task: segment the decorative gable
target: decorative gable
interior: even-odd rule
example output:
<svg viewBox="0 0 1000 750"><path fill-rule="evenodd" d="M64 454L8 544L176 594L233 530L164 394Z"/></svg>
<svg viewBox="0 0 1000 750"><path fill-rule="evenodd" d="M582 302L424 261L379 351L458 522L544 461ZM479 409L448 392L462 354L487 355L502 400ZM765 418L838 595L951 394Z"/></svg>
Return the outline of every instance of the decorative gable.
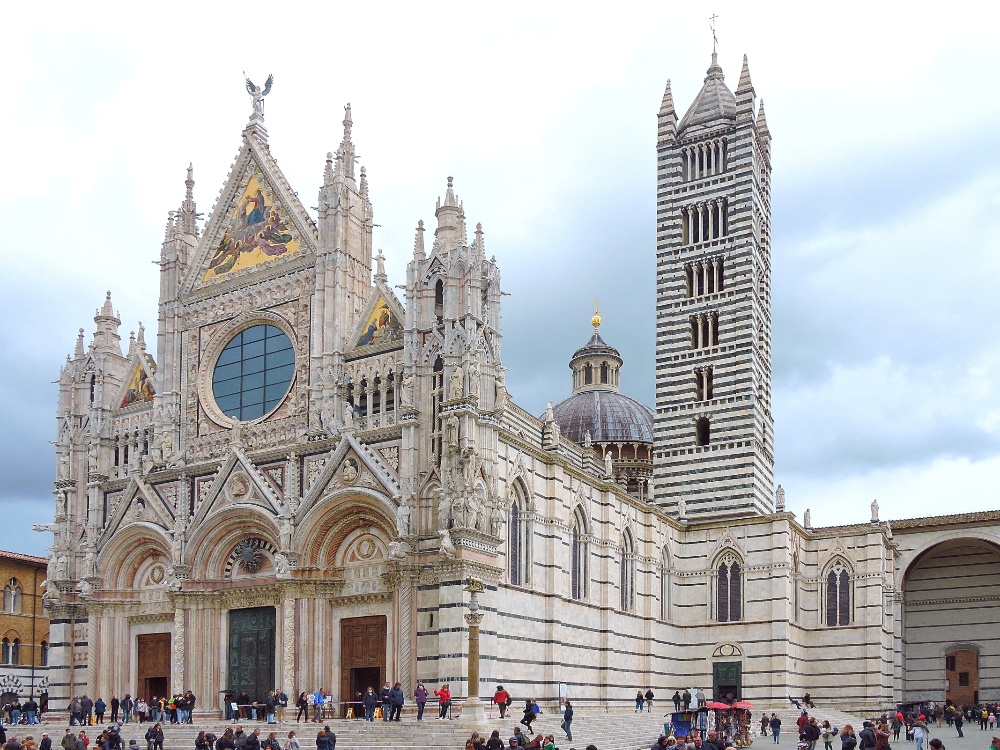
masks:
<svg viewBox="0 0 1000 750"><path fill-rule="evenodd" d="M389 289L381 281L376 283L362 312L357 326L353 332L350 339L355 349L364 349L365 354L401 347L403 338L403 327L402 322L406 317L401 305Z"/></svg>
<svg viewBox="0 0 1000 750"><path fill-rule="evenodd" d="M290 187L265 145L256 139L245 135L244 143L203 235L188 272L185 287L190 289L234 278L259 267L296 258L305 251L314 250L317 238L316 226Z"/></svg>
<svg viewBox="0 0 1000 750"><path fill-rule="evenodd" d="M151 379L142 361L142 357L138 357L134 364L123 394L118 404L118 409L124 409L137 404L152 403L155 393Z"/></svg>
<svg viewBox="0 0 1000 750"><path fill-rule="evenodd" d="M251 172L241 193L225 216L225 227L221 237L214 247L202 280L207 281L225 274L259 265L279 256L290 255L300 252L301 247L289 225L288 211L281 205L263 175Z"/></svg>

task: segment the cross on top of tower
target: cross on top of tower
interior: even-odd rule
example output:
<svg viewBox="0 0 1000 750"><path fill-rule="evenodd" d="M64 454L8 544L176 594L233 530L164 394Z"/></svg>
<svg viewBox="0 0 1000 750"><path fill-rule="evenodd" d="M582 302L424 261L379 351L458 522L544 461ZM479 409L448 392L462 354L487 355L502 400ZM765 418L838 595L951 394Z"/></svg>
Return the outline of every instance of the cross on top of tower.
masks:
<svg viewBox="0 0 1000 750"><path fill-rule="evenodd" d="M716 52L717 41L716 30L716 19L719 17L714 13L710 18L712 35L713 43L713 56Z"/></svg>

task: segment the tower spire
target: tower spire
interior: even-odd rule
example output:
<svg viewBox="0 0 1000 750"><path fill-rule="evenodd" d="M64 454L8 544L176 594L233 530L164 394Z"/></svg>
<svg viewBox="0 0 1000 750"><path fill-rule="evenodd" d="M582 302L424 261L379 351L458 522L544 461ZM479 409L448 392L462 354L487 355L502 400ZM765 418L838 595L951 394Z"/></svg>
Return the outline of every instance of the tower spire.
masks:
<svg viewBox="0 0 1000 750"><path fill-rule="evenodd" d="M670 78L668 79L665 88L658 116L658 141L670 141L676 138L677 116L674 106L672 95Z"/></svg>
<svg viewBox="0 0 1000 750"><path fill-rule="evenodd" d="M337 153L337 170L345 179L354 180L355 176L354 168L356 155L354 145L352 139L352 128L353 124L352 115L351 104L347 103L345 107L345 117L343 121L343 137Z"/></svg>
<svg viewBox="0 0 1000 750"><path fill-rule="evenodd" d="M187 170L187 176L185 182L186 191L184 200L179 211L180 227L181 232L197 237L198 233L196 205L193 195L193 190L195 182L193 176L193 164L189 163Z"/></svg>

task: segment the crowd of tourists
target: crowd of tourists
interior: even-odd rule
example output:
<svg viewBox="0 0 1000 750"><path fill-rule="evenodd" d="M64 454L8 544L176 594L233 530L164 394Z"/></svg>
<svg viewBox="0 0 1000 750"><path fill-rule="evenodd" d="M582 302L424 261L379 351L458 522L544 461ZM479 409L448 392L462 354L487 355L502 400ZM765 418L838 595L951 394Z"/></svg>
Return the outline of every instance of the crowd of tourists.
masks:
<svg viewBox="0 0 1000 750"><path fill-rule="evenodd" d="M32 697L23 702L15 695L0 707L0 721L12 725L22 724L27 725L39 724L42 719L42 705Z"/></svg>
<svg viewBox="0 0 1000 750"><path fill-rule="evenodd" d="M67 707L71 725L100 725L105 723L105 717L112 724L136 722L142 724L148 721L153 723L192 724L192 713L196 704L196 696L189 690L171 697L163 696L154 696L149 700L140 697L133 699L130 693L126 693L122 699L113 694L108 702L100 696L95 700L86 695L72 698Z"/></svg>

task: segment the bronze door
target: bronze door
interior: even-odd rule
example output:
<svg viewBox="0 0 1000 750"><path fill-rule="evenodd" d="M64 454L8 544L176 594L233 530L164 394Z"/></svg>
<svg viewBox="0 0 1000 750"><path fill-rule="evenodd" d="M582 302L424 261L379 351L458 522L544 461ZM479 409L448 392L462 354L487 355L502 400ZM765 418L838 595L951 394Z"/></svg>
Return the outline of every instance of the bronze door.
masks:
<svg viewBox="0 0 1000 750"><path fill-rule="evenodd" d="M157 633L137 636L137 687L142 691L141 696L147 700L151 700L154 696L162 697L168 694L170 684L171 668L171 633Z"/></svg>
<svg viewBox="0 0 1000 750"><path fill-rule="evenodd" d="M228 688L236 693L244 690L254 701L263 701L276 684L275 666L276 620L276 611L274 607L259 607L229 611Z"/></svg>
<svg viewBox="0 0 1000 750"><path fill-rule="evenodd" d="M360 694L371 684L377 692L386 678L386 659L387 619L384 615L371 617L349 618L341 620L341 680L340 701L352 702L360 699ZM355 714L359 713L358 705L354 703Z"/></svg>

